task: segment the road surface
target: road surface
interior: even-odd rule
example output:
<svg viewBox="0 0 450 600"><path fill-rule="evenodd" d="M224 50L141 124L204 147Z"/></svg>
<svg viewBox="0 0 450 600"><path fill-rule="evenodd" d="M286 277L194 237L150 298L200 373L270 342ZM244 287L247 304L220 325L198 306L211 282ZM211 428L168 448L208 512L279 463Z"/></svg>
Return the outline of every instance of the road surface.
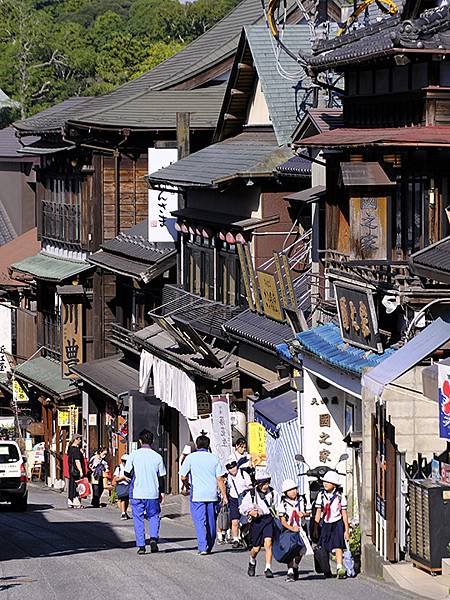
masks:
<svg viewBox="0 0 450 600"><path fill-rule="evenodd" d="M120 521L118 511L114 507L80 510L67 510L65 496L47 489L42 489L32 486L30 490L30 510L25 513L14 513L5 505L0 505L0 600L185 600L205 600L210 598L232 600L279 600L287 598L298 600L324 599L335 600L403 600L412 596L384 583L360 577L350 580L325 580L314 573L311 560L307 558L301 566L300 581L293 583L285 583L285 568L275 563L275 579L267 580L262 576L263 560L261 556L255 579L246 575L247 559L246 552L233 551L230 546L219 547L211 556L198 556L193 531L188 517L162 519L160 553L137 556L134 541L132 521Z"/></svg>

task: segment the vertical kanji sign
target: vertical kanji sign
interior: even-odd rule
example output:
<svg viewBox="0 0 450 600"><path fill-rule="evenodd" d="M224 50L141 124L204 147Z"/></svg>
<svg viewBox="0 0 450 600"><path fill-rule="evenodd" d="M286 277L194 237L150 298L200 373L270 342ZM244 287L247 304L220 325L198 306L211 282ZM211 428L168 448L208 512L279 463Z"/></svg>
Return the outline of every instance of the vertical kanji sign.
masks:
<svg viewBox="0 0 450 600"><path fill-rule="evenodd" d="M230 409L229 394L223 395L215 395L211 396L212 404L212 445L216 454L219 458L222 466L224 467L231 453L232 445L231 423L230 414Z"/></svg>
<svg viewBox="0 0 450 600"><path fill-rule="evenodd" d="M78 364L83 362L83 305L78 302L66 302L63 300L61 306L61 352L62 374L62 378L71 378L74 376L70 369Z"/></svg>

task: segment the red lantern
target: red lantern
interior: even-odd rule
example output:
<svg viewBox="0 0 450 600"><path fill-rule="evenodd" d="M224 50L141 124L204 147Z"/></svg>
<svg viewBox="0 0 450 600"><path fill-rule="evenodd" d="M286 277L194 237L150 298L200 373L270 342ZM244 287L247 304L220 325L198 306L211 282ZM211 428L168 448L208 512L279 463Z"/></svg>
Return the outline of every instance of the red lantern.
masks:
<svg viewBox="0 0 450 600"><path fill-rule="evenodd" d="M228 244L232 245L236 243L236 240L232 232L227 232L225 239Z"/></svg>

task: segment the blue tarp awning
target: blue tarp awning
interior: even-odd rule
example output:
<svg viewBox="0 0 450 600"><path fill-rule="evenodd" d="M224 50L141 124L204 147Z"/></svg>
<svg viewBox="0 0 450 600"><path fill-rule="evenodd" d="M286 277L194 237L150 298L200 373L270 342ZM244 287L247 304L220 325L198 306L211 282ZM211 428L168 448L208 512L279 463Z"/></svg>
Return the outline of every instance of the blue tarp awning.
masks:
<svg viewBox="0 0 450 600"><path fill-rule="evenodd" d="M368 389L376 396L380 396L385 386L392 382L450 340L450 323L439 317L416 336L379 365L363 376L362 381L363 386Z"/></svg>
<svg viewBox="0 0 450 600"><path fill-rule="evenodd" d="M304 351L315 357L318 357L321 361L341 370L348 372L354 375L361 375L365 368L376 367L379 363L383 362L396 351L388 348L381 354L353 346L343 340L338 326L332 323L327 323L296 335L296 339L300 342L301 346L300 352ZM289 362L293 362L293 358L290 353L287 344L281 344L276 347L279 355Z"/></svg>
<svg viewBox="0 0 450 600"><path fill-rule="evenodd" d="M297 418L297 395L295 391L290 390L275 397L267 398L256 402L254 406L255 414L255 420L264 426L271 435L276 435L277 426L281 423L287 422Z"/></svg>

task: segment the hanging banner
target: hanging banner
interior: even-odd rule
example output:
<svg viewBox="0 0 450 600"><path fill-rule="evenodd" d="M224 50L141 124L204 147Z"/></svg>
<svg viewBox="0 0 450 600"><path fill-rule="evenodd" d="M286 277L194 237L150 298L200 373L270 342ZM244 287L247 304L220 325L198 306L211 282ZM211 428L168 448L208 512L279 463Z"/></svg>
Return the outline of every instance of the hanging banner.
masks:
<svg viewBox="0 0 450 600"><path fill-rule="evenodd" d="M61 307L62 335L61 355L62 373L62 378L73 378L74 376L70 369L78 364L83 362L83 306L81 303L65 302L63 301Z"/></svg>
<svg viewBox="0 0 450 600"><path fill-rule="evenodd" d="M178 194L176 188L163 190L149 189L148 198L148 241L153 242L171 242L177 240L177 233L175 229L176 218L170 214L178 208ZM153 173L158 170L168 166L178 160L178 151L175 149L148 148L148 165L149 173Z"/></svg>
<svg viewBox="0 0 450 600"><path fill-rule="evenodd" d="M57 422L59 427L70 427L71 419L71 407L62 407L64 408L59 408L57 411Z"/></svg>
<svg viewBox="0 0 450 600"><path fill-rule="evenodd" d="M450 366L442 364L438 364L438 393L439 415L439 432L440 438L450 440Z"/></svg>
<svg viewBox="0 0 450 600"><path fill-rule="evenodd" d="M266 461L266 430L262 425L256 422L248 423L248 444L249 452L252 458L252 462L255 466Z"/></svg>
<svg viewBox="0 0 450 600"><path fill-rule="evenodd" d="M231 428L230 409L229 394L224 395L211 395L212 409L212 438L215 452L219 458L222 466L224 467L231 453L232 447L232 437Z"/></svg>

